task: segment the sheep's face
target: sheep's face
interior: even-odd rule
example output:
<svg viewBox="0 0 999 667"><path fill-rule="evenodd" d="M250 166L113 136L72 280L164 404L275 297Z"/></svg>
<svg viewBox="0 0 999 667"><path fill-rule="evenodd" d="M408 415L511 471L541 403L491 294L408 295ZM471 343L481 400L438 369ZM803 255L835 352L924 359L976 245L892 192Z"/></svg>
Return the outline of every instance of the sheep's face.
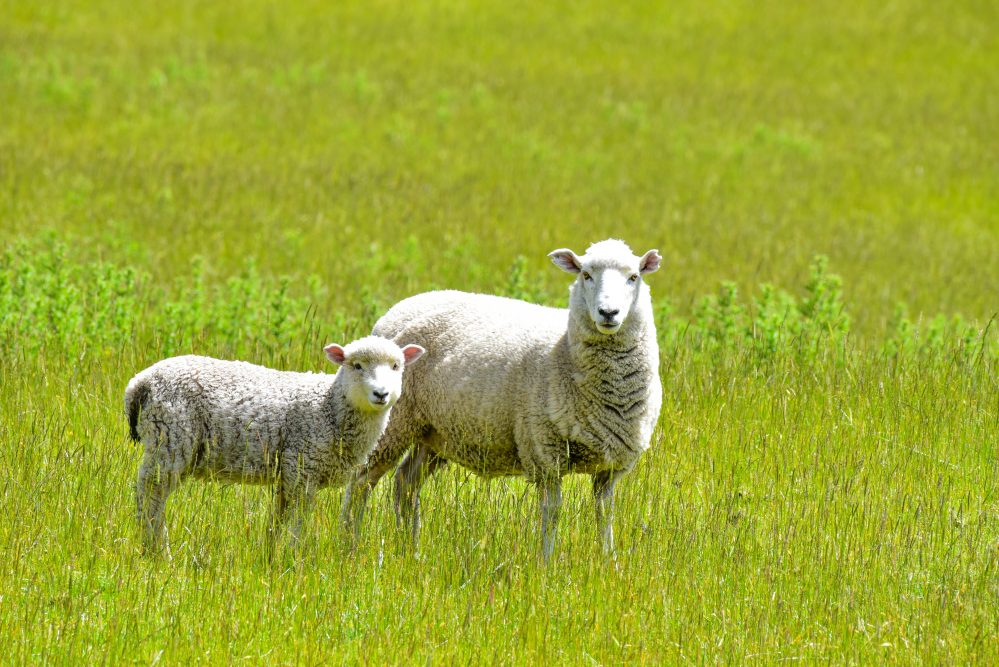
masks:
<svg viewBox="0 0 999 667"><path fill-rule="evenodd" d="M661 260L657 250L650 250L641 257L634 256L628 247L620 241L609 240L595 244L581 257L568 249L560 249L548 254L555 264L567 272L577 275L572 297L574 301L581 300L596 330L602 334L613 335L621 329L639 298L643 275L658 270Z"/></svg>
<svg viewBox="0 0 999 667"><path fill-rule="evenodd" d="M341 373L346 373L347 385L347 401L358 410L378 412L387 410L393 406L401 394L403 369L406 365L414 362L422 356L425 350L417 345L410 345L400 348L390 341L379 339L379 345L359 345L353 349L354 343L345 348L335 344L326 346L324 350L328 358L334 363L341 365Z"/></svg>

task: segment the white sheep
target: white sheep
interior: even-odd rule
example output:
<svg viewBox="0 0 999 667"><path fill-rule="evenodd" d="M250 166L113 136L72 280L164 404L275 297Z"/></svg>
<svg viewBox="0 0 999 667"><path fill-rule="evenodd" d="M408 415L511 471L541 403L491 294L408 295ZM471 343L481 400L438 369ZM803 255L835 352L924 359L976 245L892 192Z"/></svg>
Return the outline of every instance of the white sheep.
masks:
<svg viewBox="0 0 999 667"><path fill-rule="evenodd" d="M412 445L409 455L396 472L395 503L400 524L408 522L415 542L419 529L419 493L422 482L445 462L453 461L483 476L523 475L539 489L543 555L547 561L552 552L561 498L561 477L568 473L592 474L598 529L604 552L613 553L613 488L618 479L630 470L650 443L661 405L658 346L649 290L641 277L658 269L662 258L654 249L637 258L621 240L606 240L592 245L582 257L565 248L548 254L557 266L578 276L570 288L569 310L550 308L508 298L455 291L428 292L404 300L392 307L375 325L373 333L397 340L412 340L430 349L426 360L404 378L404 393L382 438L344 496L344 526L356 537L370 490Z"/></svg>
<svg viewBox="0 0 999 667"><path fill-rule="evenodd" d="M272 537L287 522L292 543L298 543L303 516L311 507L315 492L323 487L343 484L357 466L363 463L382 433L401 391L403 366L416 361L425 351L418 344L401 347L381 337L369 336L342 347L333 343L323 348L329 360L342 366L335 375L278 371L248 363L195 356L181 356L163 360L138 373L125 388L125 405L132 439L144 445L144 459L139 469L136 490L137 515L146 550L159 550L165 538L164 513L168 495L184 478L193 477L225 481L277 485L271 525Z"/></svg>

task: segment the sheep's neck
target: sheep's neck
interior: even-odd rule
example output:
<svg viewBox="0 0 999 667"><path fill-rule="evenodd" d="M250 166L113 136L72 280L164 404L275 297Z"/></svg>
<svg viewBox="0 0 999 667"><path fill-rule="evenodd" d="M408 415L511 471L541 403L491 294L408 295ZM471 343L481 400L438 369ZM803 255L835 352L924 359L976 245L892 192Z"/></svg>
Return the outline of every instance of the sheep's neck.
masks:
<svg viewBox="0 0 999 667"><path fill-rule="evenodd" d="M607 380L614 378L616 382L624 381L629 389L648 385L656 371L657 360L654 323L644 309L638 308L633 312L619 332L613 335L600 334L588 321L586 314L571 314L565 353L569 356L569 366L580 376L576 386L587 389L586 393L600 393Z"/></svg>
<svg viewBox="0 0 999 667"><path fill-rule="evenodd" d="M562 353L568 356L568 367L572 369L571 380L567 379L567 396L579 418L578 430L573 436L603 452L604 461L612 466L642 450L641 429L658 365L658 350L656 346L654 325L647 313L635 312L616 335L606 336L590 329L586 322L571 319Z"/></svg>
<svg viewBox="0 0 999 667"><path fill-rule="evenodd" d="M364 443L372 445L383 429L388 417L388 411L378 412L372 412L362 411L352 406L348 400L347 382L343 373L337 373L325 399L325 410L327 417L339 440L355 449L357 444Z"/></svg>

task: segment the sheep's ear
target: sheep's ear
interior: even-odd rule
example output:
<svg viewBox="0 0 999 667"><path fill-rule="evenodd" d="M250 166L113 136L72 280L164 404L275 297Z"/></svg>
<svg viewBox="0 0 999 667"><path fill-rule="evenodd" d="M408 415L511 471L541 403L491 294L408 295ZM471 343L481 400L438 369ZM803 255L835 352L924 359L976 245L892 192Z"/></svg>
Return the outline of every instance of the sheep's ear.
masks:
<svg viewBox="0 0 999 667"><path fill-rule="evenodd" d="M578 256L570 249L564 248L550 252L548 256L556 266L569 273L578 274L581 270L581 264Z"/></svg>
<svg viewBox="0 0 999 667"><path fill-rule="evenodd" d="M425 348L415 344L409 344L402 348L402 352L405 360L405 364L409 365L421 358L426 351Z"/></svg>
<svg viewBox="0 0 999 667"><path fill-rule="evenodd" d="M345 360L345 352L343 347L337 344L331 344L323 348L328 359L335 364L343 364Z"/></svg>
<svg viewBox="0 0 999 667"><path fill-rule="evenodd" d="M656 249L647 251L640 261L640 273L643 274L651 273L657 271L660 267L662 258Z"/></svg>

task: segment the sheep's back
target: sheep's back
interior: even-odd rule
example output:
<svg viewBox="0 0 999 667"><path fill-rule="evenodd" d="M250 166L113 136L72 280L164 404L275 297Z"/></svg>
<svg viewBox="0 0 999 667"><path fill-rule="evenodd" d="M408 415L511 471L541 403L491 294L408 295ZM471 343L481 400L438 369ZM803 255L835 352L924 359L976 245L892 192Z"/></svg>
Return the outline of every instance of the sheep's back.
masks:
<svg viewBox="0 0 999 667"><path fill-rule="evenodd" d="M503 474L519 472L514 433L516 419L546 383L549 354L566 333L569 311L496 296L450 291L424 293L405 300L393 307L377 322L372 333L394 339L399 344L417 343L428 349L424 358L405 372L402 398L391 419L420 419L430 424L442 435L449 457L483 474Z"/></svg>
<svg viewBox="0 0 999 667"><path fill-rule="evenodd" d="M333 380L333 375L277 371L245 362L220 360L206 357L184 356L162 360L139 374L149 386L148 405L144 406L144 418L188 422L196 439L208 437L216 444L233 444L245 446L247 442L284 439L297 435L288 431L315 429L311 416ZM296 425L296 417L310 422Z"/></svg>

